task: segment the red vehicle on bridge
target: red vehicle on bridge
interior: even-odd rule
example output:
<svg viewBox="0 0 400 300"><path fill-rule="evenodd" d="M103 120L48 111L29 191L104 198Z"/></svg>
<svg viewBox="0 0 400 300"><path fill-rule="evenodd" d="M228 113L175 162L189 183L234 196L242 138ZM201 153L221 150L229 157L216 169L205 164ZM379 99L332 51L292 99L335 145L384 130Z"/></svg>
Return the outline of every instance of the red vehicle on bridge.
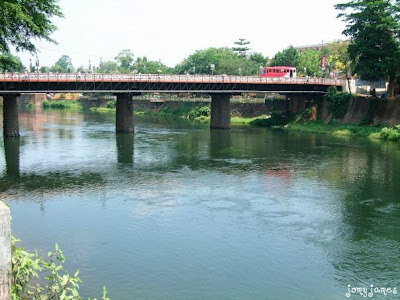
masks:
<svg viewBox="0 0 400 300"><path fill-rule="evenodd" d="M276 66L272 67L263 67L260 74L260 77L276 77L291 78L295 78L297 75L296 67L286 66Z"/></svg>

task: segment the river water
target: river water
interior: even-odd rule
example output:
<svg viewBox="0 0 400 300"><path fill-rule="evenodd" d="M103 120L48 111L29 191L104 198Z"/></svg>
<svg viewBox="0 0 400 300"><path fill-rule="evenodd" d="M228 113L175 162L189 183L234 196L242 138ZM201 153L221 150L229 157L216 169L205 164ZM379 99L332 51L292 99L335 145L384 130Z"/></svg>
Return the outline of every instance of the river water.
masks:
<svg viewBox="0 0 400 300"><path fill-rule="evenodd" d="M349 291L351 298L357 298L357 288L400 288L400 143L373 141L363 138L344 138L248 127L235 126L230 130L210 130L207 125L181 120L147 117L135 117L135 135L116 135L114 114L53 111L20 114L21 141L7 140L0 147L0 199L9 204L13 218L12 231L28 250L38 249L41 254L47 254L57 241L67 258L66 266L72 274L78 267L83 283L80 290L83 296L99 297L105 284L112 299L343 299ZM392 299L393 295L382 296L375 290L374 299Z"/></svg>

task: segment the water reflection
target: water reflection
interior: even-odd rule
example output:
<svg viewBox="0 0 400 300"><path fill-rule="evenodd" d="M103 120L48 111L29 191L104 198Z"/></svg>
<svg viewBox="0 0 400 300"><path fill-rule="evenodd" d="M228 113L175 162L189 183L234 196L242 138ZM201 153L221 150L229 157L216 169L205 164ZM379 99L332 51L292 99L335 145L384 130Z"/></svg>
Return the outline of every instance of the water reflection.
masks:
<svg viewBox="0 0 400 300"><path fill-rule="evenodd" d="M133 164L134 141L134 134L132 133L117 133L116 136L116 142L118 157L118 163L131 164Z"/></svg>
<svg viewBox="0 0 400 300"><path fill-rule="evenodd" d="M4 151L6 167L6 177L18 179L20 176L20 139L18 138L5 138L4 141Z"/></svg>
<svg viewBox="0 0 400 300"><path fill-rule="evenodd" d="M72 260L72 265L81 268L86 283L82 289L89 295L93 295L105 284L115 299L144 298L217 298L342 299L348 283L353 286L374 284L378 286L399 285L400 250L400 146L396 143L372 142L366 139L350 139L247 127L233 127L230 131L211 130L205 125L170 119L136 118L135 134L115 134L114 115L105 115L70 113L56 114L44 113L42 131L37 131L28 123L23 126L24 136L21 143L4 143L6 173L0 180L0 197L7 196L16 220L13 226L23 240L28 239L35 248L47 249L62 236L65 251ZM45 216L35 216L35 205L47 210Z"/></svg>

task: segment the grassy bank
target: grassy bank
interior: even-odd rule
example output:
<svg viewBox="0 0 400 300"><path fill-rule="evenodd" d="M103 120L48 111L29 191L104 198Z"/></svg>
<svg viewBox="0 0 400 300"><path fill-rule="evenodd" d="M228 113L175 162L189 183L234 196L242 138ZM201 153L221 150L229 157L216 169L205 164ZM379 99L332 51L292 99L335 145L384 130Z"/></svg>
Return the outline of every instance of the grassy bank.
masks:
<svg viewBox="0 0 400 300"><path fill-rule="evenodd" d="M83 108L81 104L77 101L71 100L51 100L49 101L43 101L43 105L42 103L44 109L74 109L78 110Z"/></svg>
<svg viewBox="0 0 400 300"><path fill-rule="evenodd" d="M329 134L339 136L356 136L395 141L400 141L400 124L391 128L380 126L364 125L342 124L337 121L326 124L322 121L306 121L310 115L311 110L305 110L292 118L290 118L278 114L266 115L251 118L231 116L231 124L250 125L264 127L280 127L289 130L312 133L325 134ZM148 109L139 110L135 108L135 114L140 115L171 116L189 119L205 123L210 122L211 110L210 105L193 107L189 102L182 105L176 106L164 105L156 111ZM79 108L80 104L75 101L45 101L50 103L49 108L70 108L74 107ZM108 101L106 108L91 108L90 111L105 112L115 112L115 108L116 100Z"/></svg>
<svg viewBox="0 0 400 300"><path fill-rule="evenodd" d="M337 123L329 124L325 124L321 121L313 121L309 122L290 123L284 128L288 130L293 130L303 132L315 133L324 134L330 134L338 136L358 136L371 138L375 139L379 139L395 141L400 141L400 125L395 126L391 128L387 127L366 125L339 124Z"/></svg>

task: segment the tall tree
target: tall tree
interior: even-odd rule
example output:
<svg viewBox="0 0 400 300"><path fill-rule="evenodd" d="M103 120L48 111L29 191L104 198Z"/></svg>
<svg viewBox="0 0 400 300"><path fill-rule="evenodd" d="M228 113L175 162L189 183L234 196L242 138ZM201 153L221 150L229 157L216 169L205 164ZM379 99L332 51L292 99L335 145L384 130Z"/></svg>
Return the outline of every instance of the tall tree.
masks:
<svg viewBox="0 0 400 300"><path fill-rule="evenodd" d="M106 62L102 62L98 69L96 69L96 72L99 73L117 73L118 71L118 66L116 62L112 61L104 61Z"/></svg>
<svg viewBox="0 0 400 300"><path fill-rule="evenodd" d="M243 56L246 56L247 51L251 49L248 46L251 42L243 38L239 38L239 40L234 42L235 45L238 45L232 48L232 50L236 53Z"/></svg>
<svg viewBox="0 0 400 300"><path fill-rule="evenodd" d="M119 53L115 58L119 68L119 71L123 73L128 73L132 72L134 68L133 65L134 60L134 56L133 52L129 49L125 49L120 52Z"/></svg>
<svg viewBox="0 0 400 300"><path fill-rule="evenodd" d="M321 68L321 61L322 51L320 50L308 49L310 50L305 50L300 53L298 59L298 63L296 66L298 69L298 74L302 74L314 77L315 76L320 76Z"/></svg>
<svg viewBox="0 0 400 300"><path fill-rule="evenodd" d="M10 48L15 48L17 52L25 50L33 53L36 52L36 47L31 41L35 39L43 39L52 42L56 42L49 36L56 30L56 26L52 23L51 18L55 16L63 17L62 13L58 5L56 0L0 0L0 65L13 67L13 59L9 56L10 52Z"/></svg>
<svg viewBox="0 0 400 300"><path fill-rule="evenodd" d="M398 19L399 7L399 1L387 0L353 0L347 3L339 4L335 5L335 8L343 12L337 16L347 22L346 29L342 32L351 38L351 42L348 48L349 56L353 64L353 72L358 74L360 78L368 80L377 80L389 77L389 96L394 98L394 87L395 75L400 69L400 47L399 40L400 28Z"/></svg>
<svg viewBox="0 0 400 300"><path fill-rule="evenodd" d="M215 48L211 47L203 50L198 50L193 54L188 57L182 62L175 67L175 72L179 74L192 74L194 69L196 74L216 74L239 75L256 75L259 71L259 63L237 54L230 48Z"/></svg>
<svg viewBox="0 0 400 300"><path fill-rule="evenodd" d="M71 58L67 55L62 55L55 64L50 70L53 72L68 73L70 73L74 71Z"/></svg>
<svg viewBox="0 0 400 300"><path fill-rule="evenodd" d="M270 66L292 66L294 67L298 65L299 58L299 54L297 50L292 46L291 46L278 53L271 59Z"/></svg>

